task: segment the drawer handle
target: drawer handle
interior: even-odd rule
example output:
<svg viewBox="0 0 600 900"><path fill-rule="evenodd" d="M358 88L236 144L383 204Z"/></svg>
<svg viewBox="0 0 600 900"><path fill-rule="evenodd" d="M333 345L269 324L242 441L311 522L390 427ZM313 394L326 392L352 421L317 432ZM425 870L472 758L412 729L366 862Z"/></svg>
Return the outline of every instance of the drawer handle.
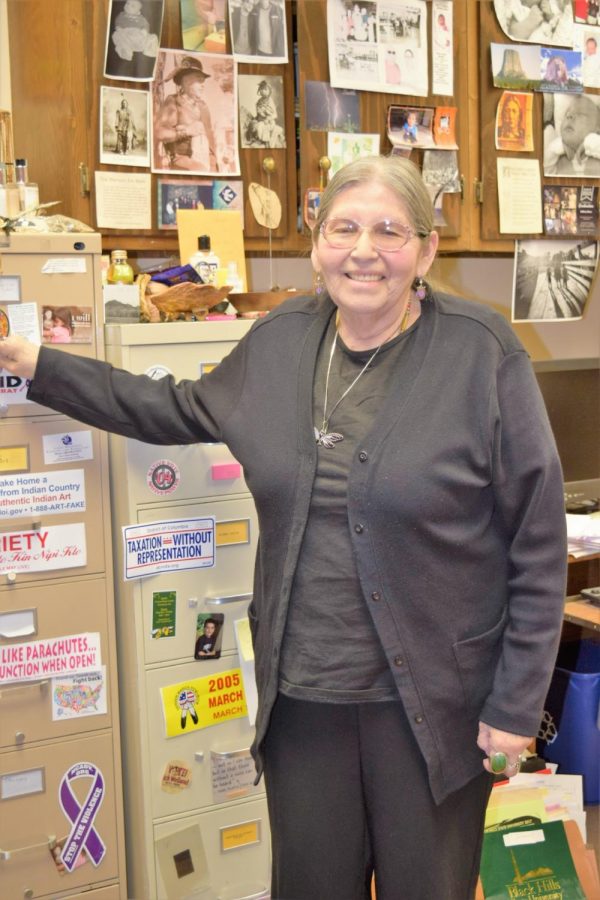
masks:
<svg viewBox="0 0 600 900"><path fill-rule="evenodd" d="M243 757L248 756L250 747L246 747L241 749L228 751L218 751L211 748L211 757L224 759L229 758Z"/></svg>
<svg viewBox="0 0 600 900"><path fill-rule="evenodd" d="M238 900L264 900L269 896L267 890L266 886L256 892L248 895L238 898ZM218 899L221 900L221 898Z"/></svg>
<svg viewBox="0 0 600 900"><path fill-rule="evenodd" d="M15 692L27 690L38 687L41 692L49 685L49 679L44 679L42 680L36 680L24 683L19 683L13 686L7 685L4 689L0 691L0 700L5 693L10 696L14 695Z"/></svg>
<svg viewBox="0 0 600 900"><path fill-rule="evenodd" d="M252 592L248 593L244 593L234 595L210 597L206 598L206 603L210 605L223 605L243 601L250 601L253 596Z"/></svg>
<svg viewBox="0 0 600 900"><path fill-rule="evenodd" d="M23 628L17 629L11 632L0 631L0 639L11 640L23 637L31 636L36 634L36 628L34 624L30 626L24 626Z"/></svg>
<svg viewBox="0 0 600 900"><path fill-rule="evenodd" d="M5 861L7 862L11 860L13 856L28 851L41 848L47 848L51 850L56 843L56 836L52 835L47 837L41 842L9 850L0 848L0 861Z"/></svg>

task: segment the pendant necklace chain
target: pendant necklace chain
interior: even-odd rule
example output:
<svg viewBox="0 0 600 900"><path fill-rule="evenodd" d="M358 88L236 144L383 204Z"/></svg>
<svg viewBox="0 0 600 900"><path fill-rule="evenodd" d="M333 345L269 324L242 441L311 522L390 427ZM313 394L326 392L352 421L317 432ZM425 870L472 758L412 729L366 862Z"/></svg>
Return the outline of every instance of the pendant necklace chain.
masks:
<svg viewBox="0 0 600 900"><path fill-rule="evenodd" d="M338 432L328 432L329 422L334 412L349 393L372 363L386 341L382 342L371 355L361 370L335 403L327 414L328 391L331 369L338 338L338 330L337 325L329 356L325 387L323 409L323 419L320 429L313 428L317 445L330 449L345 437ZM406 329L411 310L411 302L409 298L399 328L387 340L391 340L397 333L401 334Z"/></svg>

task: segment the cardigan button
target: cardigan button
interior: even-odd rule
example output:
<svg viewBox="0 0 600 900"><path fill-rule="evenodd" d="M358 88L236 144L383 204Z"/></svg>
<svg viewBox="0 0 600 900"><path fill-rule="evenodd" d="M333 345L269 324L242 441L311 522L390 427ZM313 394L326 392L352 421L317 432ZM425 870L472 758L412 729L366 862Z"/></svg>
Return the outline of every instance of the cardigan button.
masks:
<svg viewBox="0 0 600 900"><path fill-rule="evenodd" d="M367 461L368 457L368 453L363 450L359 452L358 457L360 462L364 462Z"/></svg>
<svg viewBox="0 0 600 900"><path fill-rule="evenodd" d="M415 723L419 724L423 723L424 720L422 715L416 715L414 718Z"/></svg>
<svg viewBox="0 0 600 900"><path fill-rule="evenodd" d="M400 656L396 656L394 659L394 664L398 667L402 667L404 664L404 659Z"/></svg>
<svg viewBox="0 0 600 900"><path fill-rule="evenodd" d="M359 523L354 526L354 529L357 534L361 534L362 533L364 529L363 525Z"/></svg>
<svg viewBox="0 0 600 900"><path fill-rule="evenodd" d="M381 597L380 593L377 591L373 591L371 594L371 599L374 601L378 601L382 598Z"/></svg>

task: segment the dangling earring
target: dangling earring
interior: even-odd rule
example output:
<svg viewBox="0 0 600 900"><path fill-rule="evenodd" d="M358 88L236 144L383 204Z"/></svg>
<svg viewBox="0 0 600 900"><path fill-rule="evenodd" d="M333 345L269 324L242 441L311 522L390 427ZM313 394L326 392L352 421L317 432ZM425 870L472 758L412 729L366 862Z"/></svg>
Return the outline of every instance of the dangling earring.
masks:
<svg viewBox="0 0 600 900"><path fill-rule="evenodd" d="M316 272L314 280L314 292L318 297L322 294L325 289L325 286L322 277L321 272Z"/></svg>
<svg viewBox="0 0 600 900"><path fill-rule="evenodd" d="M415 293L415 295L419 301L423 301L427 295L428 287L426 282L422 276L417 276L413 281L412 288Z"/></svg>

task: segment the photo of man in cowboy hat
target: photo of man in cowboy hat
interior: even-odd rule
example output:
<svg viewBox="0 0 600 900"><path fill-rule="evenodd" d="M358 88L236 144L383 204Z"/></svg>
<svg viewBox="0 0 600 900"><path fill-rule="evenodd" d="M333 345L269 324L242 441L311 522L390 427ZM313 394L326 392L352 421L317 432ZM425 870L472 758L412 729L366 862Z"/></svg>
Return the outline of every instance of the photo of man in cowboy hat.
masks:
<svg viewBox="0 0 600 900"><path fill-rule="evenodd" d="M183 172L212 175L224 172L232 174L239 172L236 156L235 111L236 105L234 93L233 60L228 56L210 57L204 54L185 54L160 50L153 90L153 153L152 170L156 172Z"/></svg>

